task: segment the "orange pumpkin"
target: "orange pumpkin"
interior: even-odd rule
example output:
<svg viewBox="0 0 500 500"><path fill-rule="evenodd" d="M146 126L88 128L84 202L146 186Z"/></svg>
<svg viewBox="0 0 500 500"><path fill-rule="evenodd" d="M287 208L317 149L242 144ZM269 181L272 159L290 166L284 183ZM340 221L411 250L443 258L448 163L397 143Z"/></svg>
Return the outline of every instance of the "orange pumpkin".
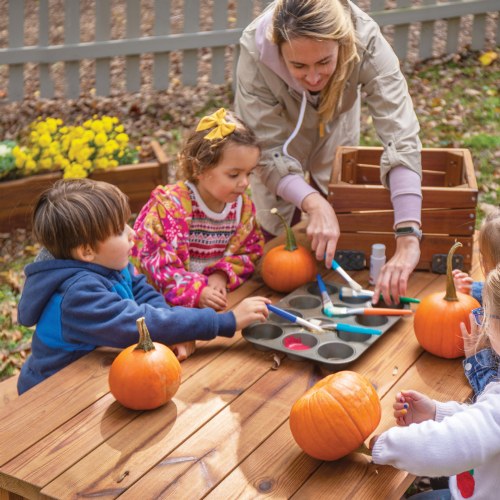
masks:
<svg viewBox="0 0 500 500"><path fill-rule="evenodd" d="M351 371L340 371L324 378L317 383L295 402L291 410L289 422L292 434L296 442L302 450L312 457L322 460L336 460L358 449L379 424L381 416L381 407L379 398L371 383L363 376Z"/></svg>
<svg viewBox="0 0 500 500"><path fill-rule="evenodd" d="M179 388L181 380L181 366L175 355L167 346L152 341L143 317L137 320L137 325L140 337L138 344L125 349L114 359L109 372L109 385L111 393L123 406L135 410L147 410L159 407L170 401Z"/></svg>
<svg viewBox="0 0 500 500"><path fill-rule="evenodd" d="M445 296L440 292L433 293L425 297L419 305L414 316L414 331L419 344L427 351L439 357L453 359L464 355L464 345L460 327L461 322L469 325L469 315L472 309L480 306L479 302L471 296L456 291L452 274L452 258L456 249L463 245L458 241L451 248L447 257L447 283Z"/></svg>
<svg viewBox="0 0 500 500"><path fill-rule="evenodd" d="M294 233L283 217L274 207L271 212L279 216L284 226L286 234L286 243L275 247L268 251L264 256L262 262L261 275L266 285L272 289L279 292L290 292L310 281L314 280L317 272L316 262L311 252L304 247L297 244Z"/></svg>

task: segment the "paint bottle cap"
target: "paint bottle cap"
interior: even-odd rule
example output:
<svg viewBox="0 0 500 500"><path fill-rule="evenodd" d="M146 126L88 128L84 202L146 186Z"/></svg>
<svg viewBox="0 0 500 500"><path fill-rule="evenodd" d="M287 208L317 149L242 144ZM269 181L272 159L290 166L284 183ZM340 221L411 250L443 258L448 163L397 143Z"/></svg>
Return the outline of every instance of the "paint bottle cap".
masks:
<svg viewBox="0 0 500 500"><path fill-rule="evenodd" d="M372 256L376 258L381 258L385 256L385 250L386 248L384 244L379 243L377 244L373 244L372 247Z"/></svg>

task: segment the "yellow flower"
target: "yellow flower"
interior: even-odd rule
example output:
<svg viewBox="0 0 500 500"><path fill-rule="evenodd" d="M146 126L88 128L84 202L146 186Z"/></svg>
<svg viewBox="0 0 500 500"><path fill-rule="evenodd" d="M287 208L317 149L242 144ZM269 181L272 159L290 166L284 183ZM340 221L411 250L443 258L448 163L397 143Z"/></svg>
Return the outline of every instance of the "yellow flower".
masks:
<svg viewBox="0 0 500 500"><path fill-rule="evenodd" d="M52 139L49 133L44 133L39 137L38 142L41 148L45 148L45 147L49 146L52 141Z"/></svg>
<svg viewBox="0 0 500 500"><path fill-rule="evenodd" d="M40 160L39 163L42 169L47 170L51 169L53 164L52 159L53 158L48 157Z"/></svg>
<svg viewBox="0 0 500 500"><path fill-rule="evenodd" d="M91 129L97 134L104 131L104 129L103 125L101 121L96 120L91 123Z"/></svg>
<svg viewBox="0 0 500 500"><path fill-rule="evenodd" d="M108 160L106 157L102 157L95 160L95 162L96 168L104 170L108 168L109 164Z"/></svg>
<svg viewBox="0 0 500 500"><path fill-rule="evenodd" d="M116 137L116 141L120 143L120 144L124 144L128 143L129 139L129 136L125 133L119 133Z"/></svg>
<svg viewBox="0 0 500 500"><path fill-rule="evenodd" d="M108 139L106 134L104 132L100 132L96 134L94 141L97 147L98 146L102 146L106 143Z"/></svg>

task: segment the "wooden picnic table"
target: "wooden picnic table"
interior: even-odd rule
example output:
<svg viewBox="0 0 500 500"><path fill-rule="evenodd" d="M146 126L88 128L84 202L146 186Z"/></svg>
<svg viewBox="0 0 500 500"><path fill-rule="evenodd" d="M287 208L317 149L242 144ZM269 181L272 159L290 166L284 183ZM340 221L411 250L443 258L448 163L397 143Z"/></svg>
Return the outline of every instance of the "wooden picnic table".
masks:
<svg viewBox="0 0 500 500"><path fill-rule="evenodd" d="M287 422L291 406L306 390L329 372L308 361L297 361L280 354L255 349L238 333L231 339L219 338L210 342L199 342L197 352L182 364L182 384L171 402L156 410L143 412L128 410L115 401L108 388L108 369L118 351L113 349L97 349L6 405L0 412L0 500L26 498L121 498L125 499L194 498L222 499L267 497L276 498L400 498L415 477L391 467L373 465L367 455L353 453L335 462L323 462L307 456L294 442ZM424 352L415 340L412 317L399 321L347 368L365 375L375 387L382 403L382 419L376 433L393 426L392 407L395 392L402 388L414 388L442 400L465 400L472 394L463 372L461 359L445 360ZM414 272L410 280L408 296L420 297L445 288L445 276L426 272ZM276 301L283 296L268 289L256 276L229 296L231 307L249 295L265 295ZM363 285L367 285L368 276L366 270L351 273ZM342 281L332 271L320 268L325 280ZM304 242L304 227L300 224L295 230L299 240ZM473 274L478 280L480 273L476 255ZM279 244L279 238L268 245Z"/></svg>

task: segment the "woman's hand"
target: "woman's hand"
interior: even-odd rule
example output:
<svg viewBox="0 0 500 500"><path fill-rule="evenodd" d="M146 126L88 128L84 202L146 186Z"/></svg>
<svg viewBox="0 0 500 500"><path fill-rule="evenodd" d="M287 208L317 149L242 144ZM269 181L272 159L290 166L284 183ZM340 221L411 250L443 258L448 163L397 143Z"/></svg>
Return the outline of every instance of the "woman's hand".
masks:
<svg viewBox="0 0 500 500"><path fill-rule="evenodd" d="M465 357L469 357L475 354L481 350L490 347L487 337L481 333L481 329L476 323L472 312L469 317L471 327L470 334L464 322L460 322L460 328L464 342L464 351Z"/></svg>
<svg viewBox="0 0 500 500"><path fill-rule="evenodd" d="M396 397L396 401L393 405L394 415L397 425L402 426L407 426L413 423L419 423L428 420L432 420L435 418L436 408L435 402L427 396L419 392L412 390L405 390L397 393Z"/></svg>
<svg viewBox="0 0 500 500"><path fill-rule="evenodd" d="M317 260L321 260L325 259L325 265L327 269L331 268L335 253L336 247L340 234L339 224L335 213L329 202L319 193L312 193L303 200L301 209L308 214L309 218L307 226L306 233L311 242L311 247L315 254Z"/></svg>
<svg viewBox="0 0 500 500"><path fill-rule="evenodd" d="M399 303L399 297L405 295L410 274L414 270L420 259L420 243L417 237L409 235L400 237L396 239L396 251L394 255L382 268L374 290L374 298L373 303L377 303L381 293L386 304Z"/></svg>

